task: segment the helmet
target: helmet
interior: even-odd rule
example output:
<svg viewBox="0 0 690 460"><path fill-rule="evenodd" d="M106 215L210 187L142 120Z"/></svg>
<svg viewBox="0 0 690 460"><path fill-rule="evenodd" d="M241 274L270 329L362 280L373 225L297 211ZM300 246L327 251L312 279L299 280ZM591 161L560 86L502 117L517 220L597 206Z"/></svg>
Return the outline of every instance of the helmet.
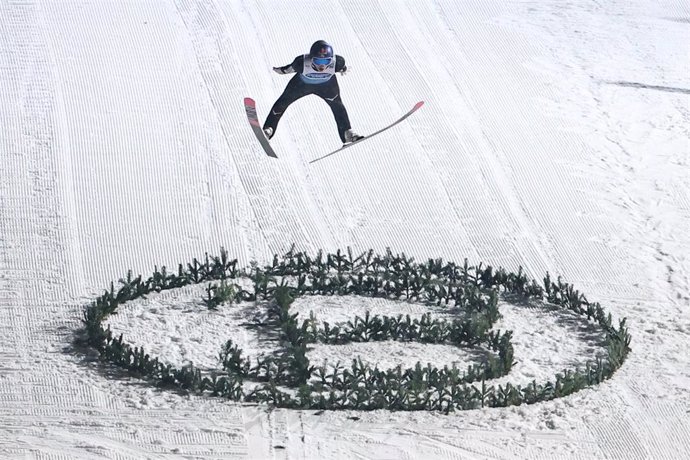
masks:
<svg viewBox="0 0 690 460"><path fill-rule="evenodd" d="M323 40L318 40L312 44L310 49L309 56L312 58L316 57L321 58L332 58L334 54L333 55L333 50L330 44Z"/></svg>
<svg viewBox="0 0 690 460"><path fill-rule="evenodd" d="M321 71L326 67L331 64L334 55L332 47L326 41L322 40L318 40L312 44L310 49L309 56L312 60L313 65L319 67Z"/></svg>

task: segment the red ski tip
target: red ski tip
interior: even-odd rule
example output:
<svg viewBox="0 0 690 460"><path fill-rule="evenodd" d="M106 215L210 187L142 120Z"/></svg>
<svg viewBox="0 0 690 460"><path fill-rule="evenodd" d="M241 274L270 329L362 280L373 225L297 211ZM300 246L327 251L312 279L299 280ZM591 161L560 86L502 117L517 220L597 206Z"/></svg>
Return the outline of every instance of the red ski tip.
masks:
<svg viewBox="0 0 690 460"><path fill-rule="evenodd" d="M245 106L255 107L255 102L252 98L248 97L246 97L245 96L244 101Z"/></svg>
<svg viewBox="0 0 690 460"><path fill-rule="evenodd" d="M414 110L416 110L423 106L424 105L424 101L420 101L416 103L414 107Z"/></svg>

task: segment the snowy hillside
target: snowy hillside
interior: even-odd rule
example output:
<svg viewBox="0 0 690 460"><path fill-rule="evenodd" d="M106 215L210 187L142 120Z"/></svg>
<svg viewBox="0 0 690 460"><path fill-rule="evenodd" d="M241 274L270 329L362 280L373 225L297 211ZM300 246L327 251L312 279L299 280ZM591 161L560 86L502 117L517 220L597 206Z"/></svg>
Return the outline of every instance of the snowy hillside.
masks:
<svg viewBox="0 0 690 460"><path fill-rule="evenodd" d="M306 1L180 0L6 0L0 6L0 458L248 458L671 459L690 451L690 134L690 5L684 0L541 1L445 0L310 0ZM105 365L72 346L85 306L130 270L147 276L159 266L175 267L223 247L243 265L269 262L274 254L287 252L293 244L299 250L400 252L421 260L436 258L524 270L540 282L546 271L571 283L617 318L627 317L633 339L631 356L613 378L595 387L547 403L442 414L427 412L327 412L276 410L160 390ZM280 159L267 158L248 126L242 99L253 96L262 121L290 78L270 71L273 66L286 65L318 39L327 39L351 70L338 78L353 128L364 135L377 130L423 100L426 105L398 127L316 163L308 162L341 146L329 107L314 96L301 99L288 109L272 142ZM504 307L505 324L514 327L521 376L538 375L592 352L549 315ZM207 348L194 346L212 330L188 331L195 323L176 312L165 327L152 325L135 309L112 320L164 354L203 362ZM425 347L383 351L365 347L320 353L400 354L405 360L434 359ZM181 308L172 295L149 301L159 308ZM374 301L372 308L394 308Z"/></svg>

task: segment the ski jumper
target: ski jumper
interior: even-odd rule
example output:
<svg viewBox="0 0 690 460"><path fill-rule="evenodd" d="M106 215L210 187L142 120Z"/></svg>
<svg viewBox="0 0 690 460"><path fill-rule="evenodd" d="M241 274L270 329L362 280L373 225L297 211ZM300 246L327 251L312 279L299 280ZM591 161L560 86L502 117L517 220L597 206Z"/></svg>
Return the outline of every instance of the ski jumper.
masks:
<svg viewBox="0 0 690 460"><path fill-rule="evenodd" d="M273 106L263 126L264 130L270 127L275 134L278 123L288 106L302 97L312 94L319 96L329 105L336 121L338 132L342 142L346 142L345 132L351 128L348 114L341 97L339 87L335 73L347 70L343 56L336 55L325 69L319 69L312 63L312 58L306 54L295 58L291 64L273 69L280 73L296 73L289 82L284 91Z"/></svg>

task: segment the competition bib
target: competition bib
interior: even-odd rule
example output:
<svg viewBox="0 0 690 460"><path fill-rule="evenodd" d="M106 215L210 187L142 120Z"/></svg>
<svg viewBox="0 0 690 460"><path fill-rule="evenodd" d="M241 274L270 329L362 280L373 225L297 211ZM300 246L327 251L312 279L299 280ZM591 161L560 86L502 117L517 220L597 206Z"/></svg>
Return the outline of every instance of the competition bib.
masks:
<svg viewBox="0 0 690 460"><path fill-rule="evenodd" d="M308 55L304 55L304 65L302 74L300 74L302 81L308 84L319 84L327 82L332 77L335 75L335 66L336 62L335 57L333 57L330 64L322 71L316 69L312 64L312 60Z"/></svg>

